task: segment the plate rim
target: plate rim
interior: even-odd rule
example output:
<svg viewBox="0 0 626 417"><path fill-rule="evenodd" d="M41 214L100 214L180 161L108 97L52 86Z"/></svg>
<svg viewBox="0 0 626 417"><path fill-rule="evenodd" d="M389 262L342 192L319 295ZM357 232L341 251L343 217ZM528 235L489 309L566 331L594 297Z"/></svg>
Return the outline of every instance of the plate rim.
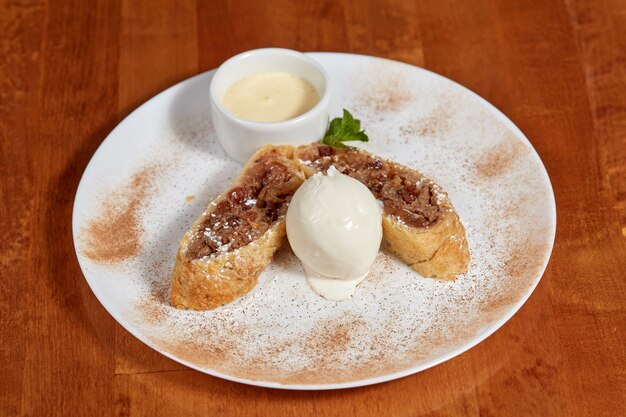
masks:
<svg viewBox="0 0 626 417"><path fill-rule="evenodd" d="M404 62L371 55L339 52L304 52L314 59L318 57L346 56L388 61L422 72L460 88L480 102L520 139L530 147L532 156L539 164L547 181L550 197L550 232L552 236L546 251L547 255L537 273L537 277L518 302L508 308L505 313L484 330L459 347L432 360L395 372L376 377L347 382L320 384L283 384L276 382L241 378L219 372L213 369L203 368L176 356L152 344L148 338L141 334L115 309L110 306L96 285L93 285L85 272L84 262L79 254L78 245L77 202L85 190L86 174L94 168L94 160L103 150L108 140L119 130L142 108L174 89L180 88L182 85L215 72L216 68L208 70L182 80L163 90L142 103L122 119L107 135L98 146L84 170L75 192L72 210L72 239L75 255L84 278L96 298L109 314L129 333L152 349L174 361L195 370L221 379L259 387L290 390L330 390L362 387L398 379L421 372L454 358L479 344L495 333L517 313L530 297L543 277L552 256L556 235L557 214L555 197L551 179L543 161L530 141L517 125L494 105L475 92L451 79L422 67Z"/></svg>

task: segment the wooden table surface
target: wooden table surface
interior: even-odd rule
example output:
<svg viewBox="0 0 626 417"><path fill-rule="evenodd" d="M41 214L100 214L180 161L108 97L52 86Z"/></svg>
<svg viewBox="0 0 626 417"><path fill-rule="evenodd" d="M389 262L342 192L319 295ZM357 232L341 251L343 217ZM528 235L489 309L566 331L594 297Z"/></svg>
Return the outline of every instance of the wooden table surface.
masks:
<svg viewBox="0 0 626 417"><path fill-rule="evenodd" d="M117 415L121 416L288 415L509 416L626 416L626 70L626 1L614 0L523 0L321 1L254 1L144 0L76 1L0 0L0 315L0 416ZM216 66L238 52L264 46L280 46L306 51L337 51L377 55L429 68L470 88L500 108L525 132L543 159L553 183L558 213L556 245L545 275L529 301L504 327L473 349L437 367L406 378L374 386L330 392L292 392L258 388L225 381L186 368L152 351L119 326L97 301L82 276L73 249L70 222L75 191L84 168L103 138L134 108L169 85Z"/></svg>

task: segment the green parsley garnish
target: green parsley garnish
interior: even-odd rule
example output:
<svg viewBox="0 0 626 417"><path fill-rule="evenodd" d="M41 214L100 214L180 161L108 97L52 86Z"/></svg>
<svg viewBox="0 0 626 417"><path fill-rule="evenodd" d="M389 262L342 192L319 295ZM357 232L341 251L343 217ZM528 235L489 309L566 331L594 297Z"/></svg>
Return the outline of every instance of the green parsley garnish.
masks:
<svg viewBox="0 0 626 417"><path fill-rule="evenodd" d="M368 142L368 138L364 130L360 130L360 120L354 118L348 110L343 109L343 116L340 118L334 118L330 123L327 131L321 142L326 145L343 148L348 147L342 142L355 141Z"/></svg>

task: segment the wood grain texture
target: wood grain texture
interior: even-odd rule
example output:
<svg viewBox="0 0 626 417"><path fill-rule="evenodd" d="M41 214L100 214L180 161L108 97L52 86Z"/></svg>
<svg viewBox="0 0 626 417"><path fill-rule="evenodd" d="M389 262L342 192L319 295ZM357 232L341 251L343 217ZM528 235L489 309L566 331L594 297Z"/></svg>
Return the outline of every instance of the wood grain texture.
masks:
<svg viewBox="0 0 626 417"><path fill-rule="evenodd" d="M626 2L618 0L551 0L541 1L485 0L362 1L358 7L348 1L216 1L186 0L20 1L0 0L0 333L0 416L112 415L133 416L275 415L514 416L536 415L609 416L626 415L626 287ZM401 60L431 69L465 85L501 108L527 135L545 162L555 189L558 215L557 237L552 259L541 283L527 303L502 329L473 349L448 362L413 376L375 386L331 392L295 392L268 390L224 381L190 370L152 351L121 328L98 303L82 276L73 251L70 220L74 194L84 168L102 139L130 111L165 87L216 65L237 52L263 46L281 46L307 51L337 51L369 54Z"/></svg>

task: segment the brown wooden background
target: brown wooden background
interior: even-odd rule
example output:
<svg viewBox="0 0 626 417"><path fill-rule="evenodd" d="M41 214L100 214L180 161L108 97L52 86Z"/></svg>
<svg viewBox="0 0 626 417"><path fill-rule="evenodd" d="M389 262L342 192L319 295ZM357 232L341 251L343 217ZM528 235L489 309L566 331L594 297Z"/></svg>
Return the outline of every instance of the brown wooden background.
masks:
<svg viewBox="0 0 626 417"><path fill-rule="evenodd" d="M288 416L328 415L469 416L537 415L626 416L626 283L626 1L614 0L558 0L288 1L77 1L0 0L0 338L0 416L86 415L155 416L254 415ZM472 89L500 108L527 134L545 162L555 189L558 213L557 241L548 270L531 299L502 329L468 353L417 375L375 386L331 392L297 392L268 390L224 381L184 368L147 348L118 325L98 303L81 275L72 247L70 219L74 194L84 167L103 138L130 111L161 90L192 75L214 67L236 52L263 46L281 46L306 51L342 51L370 54L401 60L436 71Z"/></svg>

